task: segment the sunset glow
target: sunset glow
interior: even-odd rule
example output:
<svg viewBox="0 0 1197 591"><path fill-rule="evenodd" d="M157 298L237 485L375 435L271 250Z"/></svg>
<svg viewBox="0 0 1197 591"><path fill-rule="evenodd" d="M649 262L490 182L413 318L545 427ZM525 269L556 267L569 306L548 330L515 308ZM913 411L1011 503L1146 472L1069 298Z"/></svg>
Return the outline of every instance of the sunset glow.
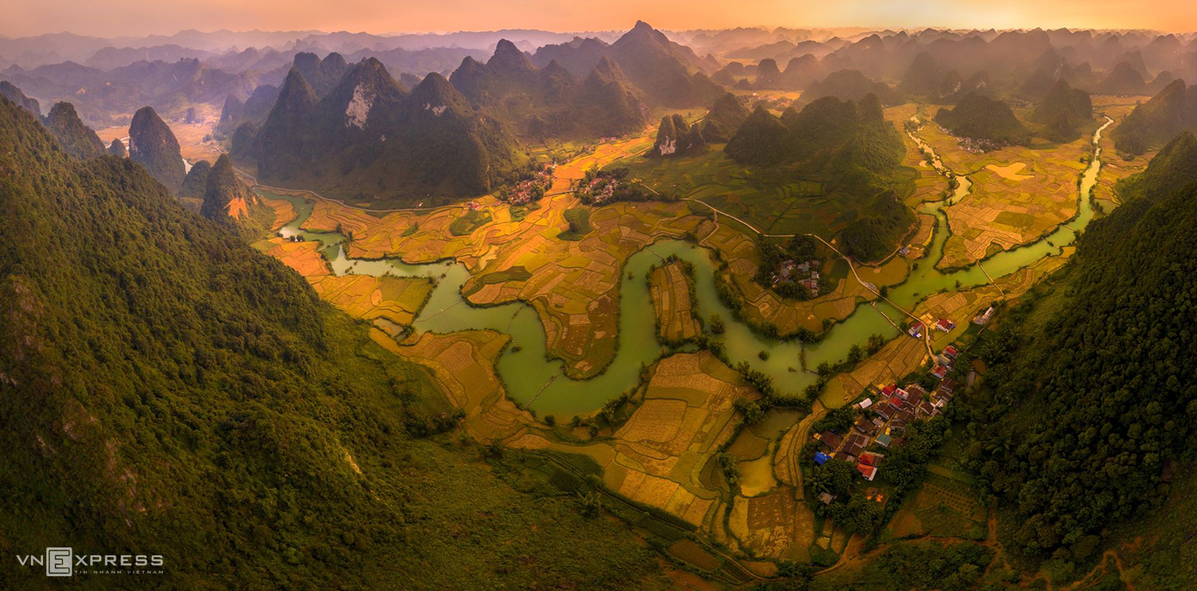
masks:
<svg viewBox="0 0 1197 591"><path fill-rule="evenodd" d="M722 0L667 0L648 2L633 0L511 0L503 3L486 0L452 0L447 2L350 0L331 2L324 0L217 0L202 3L173 0L139 0L87 2L76 0L17 0L5 8L0 34L14 37L66 31L81 34L113 36L122 35L172 34L183 28L203 30L340 30L382 33L536 28L557 31L593 31L626 28L638 19L672 30L750 26L923 28L927 26L961 28L1040 28L1151 29L1175 32L1197 29L1197 3L1154 0L1136 3L1130 11L1127 3L1110 0L1007 1L969 0L834 0L827 2L768 0L747 0L730 5Z"/></svg>

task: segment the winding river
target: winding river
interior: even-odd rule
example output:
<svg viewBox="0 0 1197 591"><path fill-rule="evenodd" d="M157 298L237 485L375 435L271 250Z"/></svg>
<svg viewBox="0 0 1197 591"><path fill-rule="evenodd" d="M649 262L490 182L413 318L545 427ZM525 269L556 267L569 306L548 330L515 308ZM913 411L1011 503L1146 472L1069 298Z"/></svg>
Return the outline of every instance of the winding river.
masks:
<svg viewBox="0 0 1197 591"><path fill-rule="evenodd" d="M496 363L509 396L522 406L561 418L588 414L637 383L641 365L651 363L667 351L656 340L654 311L644 277L650 268L671 254L694 264L697 304L705 318L715 311L725 318L726 330L721 339L733 364L743 361L771 376L782 392L800 391L817 379L801 365L804 348L807 368L844 359L852 345L864 347L870 335L897 336L898 331L885 316L900 322L906 314L880 300L875 307L861 304L851 316L833 326L823 340L813 344L768 339L752 332L746 324L737 321L716 295L714 280L715 265L706 249L678 240L659 241L629 257L621 274L619 336L620 346L612 363L600 375L588 380L573 380L564 375L562 361L547 359L545 331L533 307L521 302L481 308L468 305L460 293L470 274L459 263L407 264L396 259L360 260L346 258L341 234L301 230L312 209L312 203L298 197L266 193L269 197L287 199L296 208L297 218L282 228L279 234L317 240L335 273L432 277L438 281L430 299L413 324L416 330L441 333L488 328L511 335L512 343ZM961 182L950 199L922 204L920 211L937 216L933 243L903 284L889 289L887 298L907 311L930 294L950 289L967 288L990 282L988 276L1001 277L1048 256L1059 254L1094 217L1088 193L1095 183L1101 164L1100 134L1113 122L1108 119L1093 135L1093 158L1081 176L1078 216L1032 244L993 255L979 264L948 273L935 269L949 233L944 207L966 197L972 185L966 177L957 177ZM839 407L844 401L824 399L827 407ZM937 157L930 152L931 161L944 173ZM758 355L764 349L770 353L767 360L761 360Z"/></svg>

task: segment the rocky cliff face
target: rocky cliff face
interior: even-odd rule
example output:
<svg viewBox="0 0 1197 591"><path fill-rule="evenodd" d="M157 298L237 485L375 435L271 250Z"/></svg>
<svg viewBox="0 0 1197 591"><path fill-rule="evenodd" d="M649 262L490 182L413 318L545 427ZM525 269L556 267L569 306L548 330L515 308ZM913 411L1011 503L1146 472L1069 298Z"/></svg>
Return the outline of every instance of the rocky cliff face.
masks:
<svg viewBox="0 0 1197 591"><path fill-rule="evenodd" d="M131 159L145 167L152 176L168 188L172 194L178 194L181 189L186 173L178 142L170 128L151 107L144 107L135 113L130 128L130 140L129 153Z"/></svg>
<svg viewBox="0 0 1197 591"><path fill-rule="evenodd" d="M228 156L222 154L205 176L206 185L202 196L203 200L200 211L201 215L219 223L235 226L242 234L253 237L261 236L269 230L274 220L273 211L261 201L259 197L236 176Z"/></svg>

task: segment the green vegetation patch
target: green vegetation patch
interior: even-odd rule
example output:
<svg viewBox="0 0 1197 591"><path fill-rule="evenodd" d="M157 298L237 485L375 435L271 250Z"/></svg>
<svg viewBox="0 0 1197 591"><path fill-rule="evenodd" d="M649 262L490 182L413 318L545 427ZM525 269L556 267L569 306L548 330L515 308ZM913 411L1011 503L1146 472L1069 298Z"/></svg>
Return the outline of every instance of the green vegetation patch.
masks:
<svg viewBox="0 0 1197 591"><path fill-rule="evenodd" d="M486 210L470 210L463 215L452 222L449 227L450 232L455 236L463 236L471 233L492 220L490 212Z"/></svg>
<svg viewBox="0 0 1197 591"><path fill-rule="evenodd" d="M563 240L578 241L585 237L592 229L589 219L590 217L590 208L579 207L568 209L563 213L568 225L566 230L562 231L557 237Z"/></svg>

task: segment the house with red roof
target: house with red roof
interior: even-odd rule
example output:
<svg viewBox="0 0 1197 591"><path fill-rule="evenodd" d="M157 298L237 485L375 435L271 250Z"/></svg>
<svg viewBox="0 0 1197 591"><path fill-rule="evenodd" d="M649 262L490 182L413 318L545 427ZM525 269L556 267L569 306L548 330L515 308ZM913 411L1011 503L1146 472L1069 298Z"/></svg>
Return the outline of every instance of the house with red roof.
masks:
<svg viewBox="0 0 1197 591"><path fill-rule="evenodd" d="M857 465L858 471L869 481L873 481L876 475L878 469L874 466L869 466L862 463Z"/></svg>

